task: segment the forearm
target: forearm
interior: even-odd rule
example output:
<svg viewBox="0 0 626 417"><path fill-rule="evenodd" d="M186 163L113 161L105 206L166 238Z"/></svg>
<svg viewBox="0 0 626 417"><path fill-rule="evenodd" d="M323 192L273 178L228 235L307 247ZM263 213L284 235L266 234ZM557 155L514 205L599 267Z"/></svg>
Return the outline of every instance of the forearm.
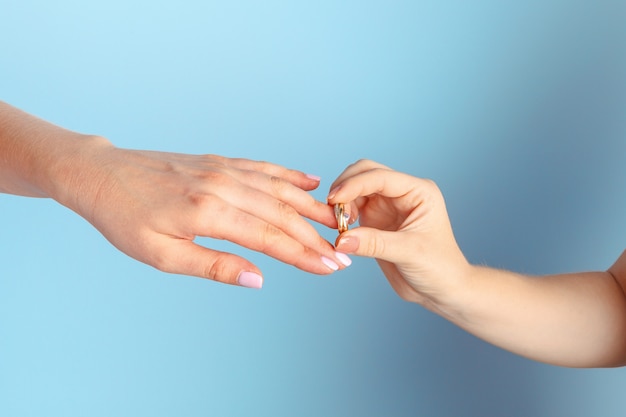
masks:
<svg viewBox="0 0 626 417"><path fill-rule="evenodd" d="M626 302L620 281L623 277L611 272L593 272L533 277L482 267L472 267L464 288L458 290L445 304L441 304L438 312L451 321L473 334L493 344L528 358L557 365L576 367L594 367L617 366L626 364ZM624 255L615 265L623 264L626 259Z"/></svg>
<svg viewBox="0 0 626 417"><path fill-rule="evenodd" d="M50 197L60 200L67 200L67 184L78 176L79 161L84 160L91 150L99 146L108 146L106 139L80 134L67 130L28 114L0 101L0 192L35 197Z"/></svg>

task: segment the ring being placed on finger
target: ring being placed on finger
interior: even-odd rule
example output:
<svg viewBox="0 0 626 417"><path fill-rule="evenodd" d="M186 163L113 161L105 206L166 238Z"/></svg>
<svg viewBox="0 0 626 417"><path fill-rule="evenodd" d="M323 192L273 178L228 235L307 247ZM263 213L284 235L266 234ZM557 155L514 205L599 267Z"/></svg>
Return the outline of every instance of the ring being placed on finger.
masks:
<svg viewBox="0 0 626 417"><path fill-rule="evenodd" d="M348 225L350 216L349 205L348 206L343 203L337 203L334 207L335 214L338 225L338 231L340 234L348 230Z"/></svg>

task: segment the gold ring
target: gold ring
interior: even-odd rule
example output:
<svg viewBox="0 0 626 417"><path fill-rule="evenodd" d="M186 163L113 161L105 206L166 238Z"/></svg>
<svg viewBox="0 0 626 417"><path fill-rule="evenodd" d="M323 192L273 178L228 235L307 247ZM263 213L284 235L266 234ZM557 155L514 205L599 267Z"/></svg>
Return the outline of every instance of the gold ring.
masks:
<svg viewBox="0 0 626 417"><path fill-rule="evenodd" d="M346 207L343 203L339 203L334 206L335 215L338 225L338 231L340 234L348 230L348 222L350 217L349 208L346 211Z"/></svg>

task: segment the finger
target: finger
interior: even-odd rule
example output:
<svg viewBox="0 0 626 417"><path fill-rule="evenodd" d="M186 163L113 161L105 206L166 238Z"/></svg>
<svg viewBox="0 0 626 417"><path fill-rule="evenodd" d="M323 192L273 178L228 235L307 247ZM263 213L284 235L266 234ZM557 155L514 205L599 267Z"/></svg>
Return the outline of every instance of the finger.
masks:
<svg viewBox="0 0 626 417"><path fill-rule="evenodd" d="M210 279L222 283L260 289L263 284L263 278L259 269L253 264L241 257L229 253L217 251L200 246L189 240L164 236L154 252L156 258L151 264L161 271Z"/></svg>
<svg viewBox="0 0 626 417"><path fill-rule="evenodd" d="M343 191L339 197L336 197L338 191L343 187L342 183L351 178L365 172L376 169L379 169L383 171L392 171L391 169L384 165L374 161L365 159L361 159L348 166L332 184L327 199L327 204L334 204L342 202L346 203L350 202L351 206L351 215L349 220L349 224L352 224L356 222L359 216L359 207L363 206L367 200L366 198L358 197L353 199L351 198L345 197Z"/></svg>
<svg viewBox="0 0 626 417"><path fill-rule="evenodd" d="M412 192L417 192L416 195L423 195L424 192L429 192L433 191L434 184L430 180L418 178L407 174L383 168L376 168L358 173L346 179L336 187L328 198L329 203L351 201L359 197L370 196L375 194L390 198L394 198L404 196Z"/></svg>
<svg viewBox="0 0 626 417"><path fill-rule="evenodd" d="M267 208L267 202L259 202L264 198L260 196L241 204L230 204L224 200L214 201L201 217L196 220L193 234L227 240L239 245L262 253L306 271L317 274L328 274L350 264L350 260L335 251L332 245L321 237L310 224L300 217L291 207L279 202L274 202L279 206ZM234 189L229 199L239 192Z"/></svg>
<svg viewBox="0 0 626 417"><path fill-rule="evenodd" d="M293 185L303 190L310 191L317 188L320 183L320 177L313 174L308 174L301 171L287 168L277 164L263 161L257 161L241 158L226 158L225 165L242 170L259 172L271 177L276 177L288 182Z"/></svg>
<svg viewBox="0 0 626 417"><path fill-rule="evenodd" d="M386 169L391 170L386 166L374 161L365 159L361 159L350 165L337 177L330 187L330 194L332 194L332 191L340 184L348 178L352 177L360 173L374 169L378 168L381 169Z"/></svg>
<svg viewBox="0 0 626 417"><path fill-rule="evenodd" d="M411 253L408 249L408 245L403 244L403 239L397 235L403 232L392 232L366 227L359 227L343 233L337 240L336 247L337 251L348 254L374 258L394 263L403 261L411 257Z"/></svg>
<svg viewBox="0 0 626 417"><path fill-rule="evenodd" d="M262 202L272 203L272 199L282 202L294 208L297 213L312 220L329 227L336 227L336 221L333 210L326 204L316 200L313 196L294 185L288 181L276 176L270 176L257 171L235 171L232 175L242 183L240 189L247 190L238 196L238 200L255 201L254 213L258 213L258 203L256 199L260 198ZM256 190L255 194L253 198L250 190ZM267 195L256 194L259 191ZM271 199L266 199L268 195ZM229 194L233 195L232 190ZM301 221L306 223L302 218Z"/></svg>

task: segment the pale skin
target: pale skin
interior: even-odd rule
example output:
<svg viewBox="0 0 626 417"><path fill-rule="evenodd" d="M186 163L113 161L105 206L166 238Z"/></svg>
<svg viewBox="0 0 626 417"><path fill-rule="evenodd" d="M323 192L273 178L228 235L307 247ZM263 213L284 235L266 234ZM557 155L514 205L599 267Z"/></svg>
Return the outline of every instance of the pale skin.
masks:
<svg viewBox="0 0 626 417"><path fill-rule="evenodd" d="M328 198L328 204L351 202L352 219L359 217L359 226L340 235L336 243L337 251L375 258L393 288L401 298L421 305L490 343L533 360L568 367L610 367L626 365L626 250L607 271L571 273L536 277L469 264L456 242L442 194L434 182L398 172L372 161L362 160L348 167L332 185Z"/></svg>
<svg viewBox="0 0 626 417"><path fill-rule="evenodd" d="M199 236L228 240L247 248L263 253L308 272L323 275L342 269L351 262L348 257L335 251L334 247L319 235L306 218L331 227L337 226L333 211L326 204L317 201L307 192L319 187L318 177L270 163L211 155L193 155L117 148L104 137L76 133L52 124L0 101L0 192L32 197L51 198L74 211L88 221L121 251L138 260L165 272L202 277L229 284L260 288L263 283L262 273L257 266L237 255L218 251L196 244L193 240Z"/></svg>

